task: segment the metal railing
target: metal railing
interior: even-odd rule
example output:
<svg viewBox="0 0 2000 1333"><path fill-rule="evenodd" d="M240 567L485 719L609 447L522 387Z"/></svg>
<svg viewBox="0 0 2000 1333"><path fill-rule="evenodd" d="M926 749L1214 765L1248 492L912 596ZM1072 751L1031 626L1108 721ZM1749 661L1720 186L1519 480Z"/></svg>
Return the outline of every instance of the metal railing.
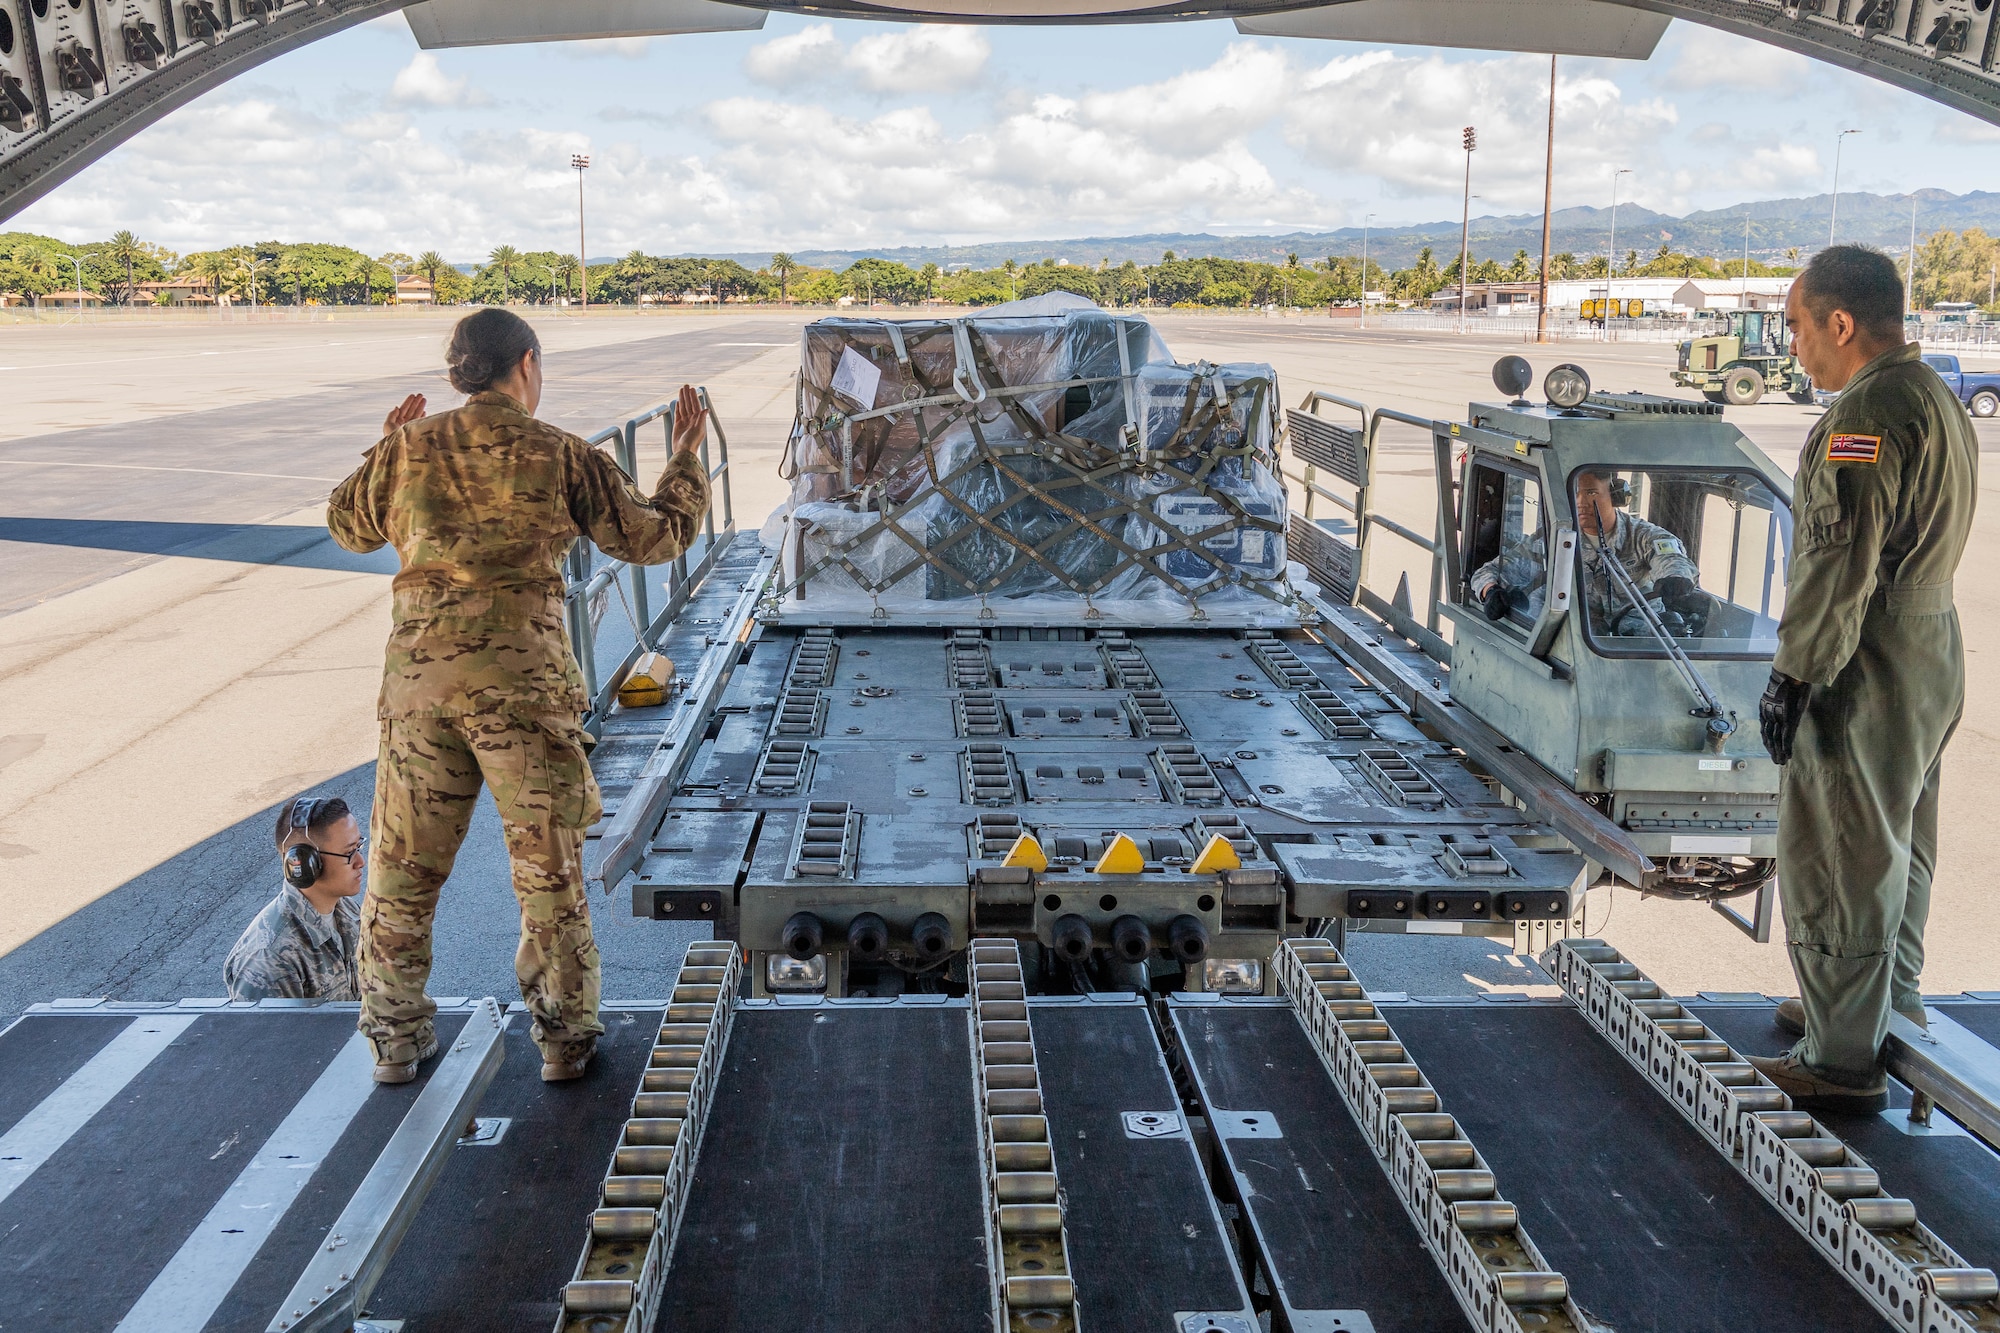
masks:
<svg viewBox="0 0 2000 1333"><path fill-rule="evenodd" d="M1304 490L1303 519L1316 527L1315 500L1324 499L1352 515L1354 527L1351 587L1325 590L1377 615L1440 661L1448 657L1448 646L1442 636L1440 605L1448 585L1457 578L1457 551L1451 535L1455 530L1455 481L1439 481L1433 535L1428 537L1383 514L1373 503L1378 438L1384 421L1418 427L1431 437L1437 478L1451 478L1450 439L1434 420L1387 408L1370 409L1364 402L1321 390L1310 390L1297 411L1319 419L1322 404L1347 409L1359 419L1355 435L1359 465L1353 477L1336 476L1353 489L1350 497L1321 485L1320 474L1327 469L1308 460L1298 472L1286 471L1281 474ZM1376 529L1387 531L1431 557L1426 603L1420 620L1409 600L1406 576L1392 599L1384 599L1368 586L1371 545ZM1327 540L1344 544L1342 537L1327 531Z"/></svg>
<svg viewBox="0 0 2000 1333"><path fill-rule="evenodd" d="M712 493L697 541L664 567L666 601L657 614L651 614L647 574L649 567L607 557L587 538L578 538L563 560L567 630L591 701L585 727L596 735L621 684L642 655L658 648L660 637L713 569L720 555L736 537L727 438L705 387L696 390L706 415L706 427L698 453ZM628 477L636 478L639 430L656 421L662 422L665 444L671 456L677 405L671 400L587 438L592 448L608 445ZM614 593L622 600L633 641L613 670L601 674L598 665L599 617L593 614L593 603L601 596Z"/></svg>

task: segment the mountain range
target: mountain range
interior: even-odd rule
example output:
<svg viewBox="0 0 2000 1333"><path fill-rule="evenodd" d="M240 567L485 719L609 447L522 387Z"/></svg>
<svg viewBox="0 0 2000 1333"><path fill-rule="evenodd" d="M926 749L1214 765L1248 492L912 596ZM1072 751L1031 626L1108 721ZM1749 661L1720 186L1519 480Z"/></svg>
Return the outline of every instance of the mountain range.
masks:
<svg viewBox="0 0 2000 1333"><path fill-rule="evenodd" d="M1747 218L1751 256L1765 262L1785 262L1794 247L1802 259L1827 244L1829 220L1837 220L1839 241L1867 243L1896 253L1908 249L1913 201L1919 242L1933 231L1976 228L2000 233L2000 192L1927 189L1894 196L1844 190L1834 219L1831 194L1752 202L1675 217L1627 203L1616 210L1617 250L1650 255L1664 243L1676 251L1726 258L1743 254ZM843 268L860 258L875 257L919 267L931 261L948 268L1001 266L1008 258L1025 265L1049 258L1095 267L1099 262L1156 264L1169 249L1182 258L1204 256L1281 263L1294 252L1304 264L1334 255L1360 255L1364 230L1349 226L1331 232L1294 232L1278 235L1225 235L1167 232L1124 236L990 242L964 245L793 250L794 260L816 268ZM1368 257L1391 269L1409 265L1426 246L1440 259L1458 254L1460 222L1449 221L1369 229ZM1541 215L1531 214L1473 217L1470 226L1473 257L1508 260L1520 249L1537 258L1541 242ZM1603 253L1611 239L1612 209L1571 206L1552 215L1552 252L1587 255ZM755 269L768 262L771 251L700 255L733 259Z"/></svg>

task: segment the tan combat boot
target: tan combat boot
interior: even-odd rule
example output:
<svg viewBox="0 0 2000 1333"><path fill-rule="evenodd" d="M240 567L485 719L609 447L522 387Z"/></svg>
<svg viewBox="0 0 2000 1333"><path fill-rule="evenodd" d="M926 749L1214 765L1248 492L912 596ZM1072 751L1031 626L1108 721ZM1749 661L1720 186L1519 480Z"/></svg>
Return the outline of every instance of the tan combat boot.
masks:
<svg viewBox="0 0 2000 1333"><path fill-rule="evenodd" d="M541 1077L545 1083L568 1081L582 1077L595 1055L596 1043L594 1037L579 1053L566 1058L553 1058L545 1051Z"/></svg>
<svg viewBox="0 0 2000 1333"><path fill-rule="evenodd" d="M412 1060L398 1063L379 1062L374 1066L373 1079L377 1084L406 1084L416 1079L420 1064L438 1054L439 1044L433 1031L420 1041L417 1057Z"/></svg>
<svg viewBox="0 0 2000 1333"><path fill-rule="evenodd" d="M1801 1110L1838 1114L1869 1114L1886 1109L1889 1100L1886 1076L1878 1072L1867 1085L1855 1086L1830 1081L1804 1064L1793 1052L1774 1057L1749 1057L1748 1062L1791 1100L1794 1107Z"/></svg>

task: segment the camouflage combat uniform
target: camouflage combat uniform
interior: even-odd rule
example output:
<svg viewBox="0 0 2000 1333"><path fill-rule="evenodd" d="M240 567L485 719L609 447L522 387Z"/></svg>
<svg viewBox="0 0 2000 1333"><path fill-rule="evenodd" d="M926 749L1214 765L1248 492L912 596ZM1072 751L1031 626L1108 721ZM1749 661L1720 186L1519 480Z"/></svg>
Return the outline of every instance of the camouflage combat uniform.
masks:
<svg viewBox="0 0 2000 1333"><path fill-rule="evenodd" d="M1964 658L1952 582L1969 535L1977 494L1978 442L1965 409L1910 343L1875 358L1857 373L1810 434L1795 482L1796 528L1774 669L1814 687L1781 778L1778 844L1779 883L1789 950L1805 1009L1806 1035L1796 1050L1801 1061L1833 1082L1863 1086L1874 1079L1891 1009L1919 1012L1923 938L1936 853L1941 756L1963 712Z"/></svg>
<svg viewBox="0 0 2000 1333"><path fill-rule="evenodd" d="M1640 590L1648 593L1659 579L1678 576L1699 584L1699 571L1678 538L1666 529L1618 510L1609 548ZM1546 594L1546 545L1540 534L1508 544L1498 557L1478 567L1468 579L1472 596L1480 599L1495 585L1505 588L1512 607L1532 619L1540 615ZM1630 601L1601 566L1600 538L1579 532L1578 538L1584 561L1583 598L1591 627L1599 633L1646 633L1642 623L1628 627L1620 623L1632 610Z"/></svg>
<svg viewBox="0 0 2000 1333"><path fill-rule="evenodd" d="M458 409L408 424L378 443L329 499L328 526L342 547L362 553L393 543L400 557L379 710L382 731L371 830L372 860L360 963L361 1025L382 1064L411 1061L429 1032L435 1007L423 992L432 962L431 921L484 782L501 815L523 921L516 974L546 1059L576 1059L598 1035L599 963L582 882L583 833L602 813L578 721L589 702L565 632L561 557L580 534L613 557L651 565L685 551L708 504L708 481L697 455L673 455L648 500L606 454L535 418L505 394L483 391Z"/></svg>
<svg viewBox="0 0 2000 1333"><path fill-rule="evenodd" d="M248 925L225 960L223 974L231 1000L242 1001L282 998L352 1001L359 998L356 964L360 914L355 898L339 899L332 914L323 917L301 892L287 883Z"/></svg>

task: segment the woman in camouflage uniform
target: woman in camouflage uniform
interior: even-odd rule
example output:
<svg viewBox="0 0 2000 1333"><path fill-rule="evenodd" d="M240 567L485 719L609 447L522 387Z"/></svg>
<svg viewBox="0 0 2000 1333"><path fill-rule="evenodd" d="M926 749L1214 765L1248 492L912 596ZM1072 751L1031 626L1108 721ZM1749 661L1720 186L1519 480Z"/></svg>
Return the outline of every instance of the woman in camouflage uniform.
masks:
<svg viewBox="0 0 2000 1333"><path fill-rule="evenodd" d="M437 1046L426 984L432 961L432 919L482 785L491 790L503 823L523 923L515 969L549 1082L581 1076L595 1049L601 974L582 879L583 833L602 813L579 726L587 696L565 632L561 557L577 537L586 536L610 556L646 565L670 560L687 549L710 497L698 453L706 416L692 387L681 388L671 457L651 497L642 494L606 454L533 416L543 389L540 344L527 323L504 309L486 309L459 321L446 354L450 381L468 400L455 410L426 418L424 397L414 394L388 415L384 437L329 499L328 527L342 547L362 553L392 543L400 557L379 710L381 734L371 832L373 851L360 957L361 1029L374 1044L377 1082L408 1082Z"/></svg>

